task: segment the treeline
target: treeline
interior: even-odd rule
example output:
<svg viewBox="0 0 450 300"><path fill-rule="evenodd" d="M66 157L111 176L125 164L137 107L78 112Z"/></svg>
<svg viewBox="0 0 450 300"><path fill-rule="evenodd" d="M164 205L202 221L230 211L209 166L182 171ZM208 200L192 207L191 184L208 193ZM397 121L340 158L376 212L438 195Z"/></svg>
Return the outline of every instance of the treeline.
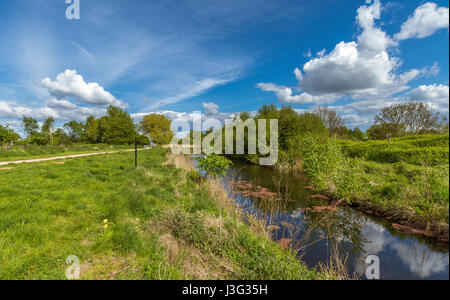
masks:
<svg viewBox="0 0 450 300"><path fill-rule="evenodd" d="M428 105L421 102L415 102L411 101L395 105L387 106L382 109L380 113L375 116L374 124L366 132L362 132L358 127L352 130L344 126L344 119L334 111L324 107L318 108L315 113L319 116L329 130L331 134L343 139L364 140L368 139L373 140L382 140L390 137L393 138L414 135L447 133L449 130L448 120L446 116L441 116L439 112L434 112Z"/></svg>
<svg viewBox="0 0 450 300"><path fill-rule="evenodd" d="M350 129L345 126L343 117L334 111L324 107L320 107L313 112L297 113L291 106L285 106L279 109L274 104L261 106L254 119L277 119L279 128L279 151L280 155L279 164L294 165L305 155L301 148L305 141L311 142L311 137L316 145L329 145L328 149L322 150L318 148L314 150L326 152L335 146L334 140L367 141L418 135L448 133L448 123L447 118L434 111L428 106L420 102L408 102L386 107L375 117L375 124L365 132L358 128ZM245 154L240 157L253 163L257 161L258 155ZM235 121L247 121L250 117L250 113L243 112ZM247 151L247 132L245 132L245 145ZM202 134L203 137L209 132ZM191 131L191 140L193 134Z"/></svg>
<svg viewBox="0 0 450 300"><path fill-rule="evenodd" d="M162 116L154 114L145 116L139 124L135 124L128 112L118 107L112 106L108 106L106 115L99 118L92 116L88 117L85 122L80 122L73 120L64 124L62 128L55 128L55 122L54 118L50 117L44 120L43 124L40 126L37 120L31 117L24 116L22 121L26 138L23 139L9 127L0 125L0 146L13 144L24 145L37 145L41 146L48 145L55 146L59 145L82 144L98 144L121 145L128 145L133 144L136 137L138 145L149 145L150 141L149 136L154 143L165 143L171 140L173 135L170 130L170 121L166 118Z"/></svg>

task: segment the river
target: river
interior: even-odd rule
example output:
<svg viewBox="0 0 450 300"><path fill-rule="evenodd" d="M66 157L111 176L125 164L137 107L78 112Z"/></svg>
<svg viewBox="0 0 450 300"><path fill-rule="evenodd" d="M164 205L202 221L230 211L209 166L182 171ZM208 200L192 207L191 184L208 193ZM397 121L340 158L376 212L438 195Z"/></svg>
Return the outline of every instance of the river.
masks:
<svg viewBox="0 0 450 300"><path fill-rule="evenodd" d="M300 174L279 171L275 169L235 161L222 181L225 187L236 202L245 212L263 219L268 227L273 240L298 252L299 258L310 267L318 268L320 264L327 264L331 261L337 266L345 266L348 275L353 278L366 279L366 257L376 255L380 262L380 279L389 280L416 280L449 279L449 243L441 243L419 235L412 235L396 230L386 219L366 214L349 207L329 208L329 201L311 197L316 193L308 188L308 179ZM276 192L278 200L266 200L261 196ZM250 184L256 188L249 189L257 192L251 193L245 188Z"/></svg>

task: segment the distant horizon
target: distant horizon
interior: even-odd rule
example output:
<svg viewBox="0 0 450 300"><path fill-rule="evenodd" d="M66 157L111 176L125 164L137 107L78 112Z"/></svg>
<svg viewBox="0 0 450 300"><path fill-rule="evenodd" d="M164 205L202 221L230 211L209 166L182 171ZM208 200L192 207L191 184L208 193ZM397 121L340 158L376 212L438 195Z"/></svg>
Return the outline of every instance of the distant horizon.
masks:
<svg viewBox="0 0 450 300"><path fill-rule="evenodd" d="M320 106L326 106L342 115L347 127L365 130L373 124L375 114L383 107L413 98L427 103L435 110L449 116L449 28L448 1L363 1L263 1L184 1L180 3L145 1L79 1L80 19L68 19L66 13L70 5L63 0L29 1L3 1L0 5L0 43L5 46L0 48L0 124L9 126L23 136L21 120L23 115L42 121L48 117L55 117L57 128L71 120L84 121L90 114L97 117L105 114L107 105L115 105L126 109L136 121L145 114L160 113L172 119L199 111L223 121L242 111L255 112L264 104L291 105L298 112L311 111Z"/></svg>

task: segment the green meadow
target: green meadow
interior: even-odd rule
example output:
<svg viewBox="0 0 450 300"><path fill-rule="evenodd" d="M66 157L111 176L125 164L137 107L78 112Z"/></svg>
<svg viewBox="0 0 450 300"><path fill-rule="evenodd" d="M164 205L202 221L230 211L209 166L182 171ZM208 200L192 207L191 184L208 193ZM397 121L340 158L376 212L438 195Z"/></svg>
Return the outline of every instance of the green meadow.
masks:
<svg viewBox="0 0 450 300"><path fill-rule="evenodd" d="M168 157L167 150L154 149L140 152L140 166L134 169L134 153L122 153L0 168L0 279L66 279L66 257L76 255L81 261L81 279L326 279L325 275L306 268L292 253L271 241L262 230L257 230L258 225L250 226L241 221L238 212L223 189L216 184L205 180L195 171L187 169L189 162L183 157Z"/></svg>
<svg viewBox="0 0 450 300"><path fill-rule="evenodd" d="M441 134L408 136L387 140L373 140L363 141L332 139L328 140L323 146L317 146L317 142L310 142L303 145L307 150L302 153L305 172L309 174L316 186L338 199L345 200L352 205L358 206L366 210L380 214L394 220L405 222L433 232L437 236L448 237L449 209L449 133Z"/></svg>
<svg viewBox="0 0 450 300"><path fill-rule="evenodd" d="M64 146L53 146L49 145L43 146L27 144L29 145L15 145L7 149L3 148L0 148L0 162L22 160L39 158L43 158L61 155L69 155L83 153L90 153L112 151L131 149L133 148L133 146L123 145L89 144L76 144Z"/></svg>

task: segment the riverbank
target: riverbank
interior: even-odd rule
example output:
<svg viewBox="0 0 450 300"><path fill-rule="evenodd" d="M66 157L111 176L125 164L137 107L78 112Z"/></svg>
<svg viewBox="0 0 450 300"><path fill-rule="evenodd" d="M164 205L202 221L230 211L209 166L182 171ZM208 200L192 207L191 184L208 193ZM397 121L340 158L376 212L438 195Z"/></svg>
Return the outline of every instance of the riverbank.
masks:
<svg viewBox="0 0 450 300"><path fill-rule="evenodd" d="M74 254L80 261L81 279L319 279L332 279L331 275L322 274L307 267L296 259L294 254L271 241L264 231L241 221L225 191L218 185L202 180L197 171L185 169L190 161L177 158L167 159L167 150L155 149L140 152L140 167L134 170L134 153L124 153L69 159L62 162L47 162L19 165L13 169L0 170L0 279L65 279L66 258Z"/></svg>
<svg viewBox="0 0 450 300"><path fill-rule="evenodd" d="M423 166L410 164L405 162L389 163L382 163L355 158L344 157L337 168L328 173L326 168L322 170L315 169L316 165L309 169L307 164L298 163L302 172L306 173L311 179L311 183L315 188L316 192L329 196L333 201L334 205L349 205L366 213L383 217L390 221L398 229L411 233L424 235L448 243L449 231L449 165L445 164L434 166Z"/></svg>
<svg viewBox="0 0 450 300"><path fill-rule="evenodd" d="M392 140L390 145L387 141L349 141L316 137L309 135L302 138L286 152L280 150L280 158L276 167L282 170L306 175L310 180L309 185L314 186L317 193L325 195L334 201L332 205L349 205L367 213L384 217L392 223L397 229L416 234L421 234L448 243L449 233L449 175L448 152L448 134L406 137ZM244 160L248 163L257 163L257 156L244 155L232 157Z"/></svg>
<svg viewBox="0 0 450 300"><path fill-rule="evenodd" d="M449 233L449 202L448 198L449 178L449 164L430 167L413 165L406 163L385 164L367 161L363 161L362 165L364 174L365 187L356 191L349 199L348 203L354 207L367 213L383 217L392 222L394 227L405 232L427 236L448 243Z"/></svg>

